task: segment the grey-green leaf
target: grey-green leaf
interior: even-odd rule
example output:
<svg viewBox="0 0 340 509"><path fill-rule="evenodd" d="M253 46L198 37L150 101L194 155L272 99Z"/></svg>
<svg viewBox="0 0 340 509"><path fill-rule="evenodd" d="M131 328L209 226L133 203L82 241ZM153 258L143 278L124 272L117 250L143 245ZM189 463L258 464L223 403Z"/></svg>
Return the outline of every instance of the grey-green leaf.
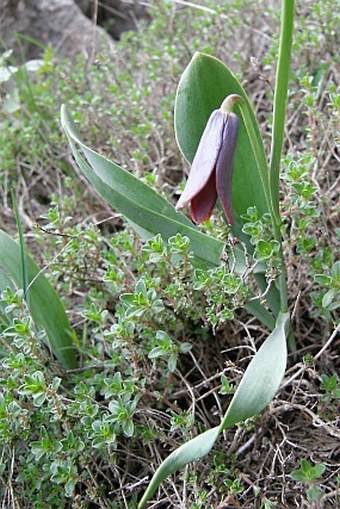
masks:
<svg viewBox="0 0 340 509"><path fill-rule="evenodd" d="M208 454L212 448L216 440L220 430L219 425L199 435L193 439L187 442L171 453L162 463L155 473L151 481L138 506L138 509L142 509L146 503L152 496L163 480L179 469L191 462L196 461Z"/></svg>
<svg viewBox="0 0 340 509"><path fill-rule="evenodd" d="M61 114L61 120L68 137L73 154L79 167L83 173L96 189L110 204L114 208L123 214L126 219L146 238L152 237L159 233L166 239L179 233L190 238L191 248L195 256L197 265L208 267L219 265L224 244L220 241L212 238L198 231L194 225L181 213L177 212L171 203L147 185L130 173L89 148L81 139L71 118L63 106ZM79 146L86 160L82 156L77 146Z"/></svg>
<svg viewBox="0 0 340 509"><path fill-rule="evenodd" d="M228 428L235 424L259 413L267 406L274 397L279 387L286 368L287 356L287 350L286 341L289 330L289 313L284 313L279 315L275 329L273 331L262 345L250 363L239 385L223 420L221 425L222 429Z"/></svg>
<svg viewBox="0 0 340 509"><path fill-rule="evenodd" d="M279 316L274 330L260 348L248 366L239 386L220 425L201 434L184 444L172 453L159 467L155 473L144 495L137 508L142 509L164 479L190 462L198 460L210 452L220 433L235 424L260 413L270 402L274 397L279 387L285 371L287 356L286 340L289 329L289 313L284 313Z"/></svg>

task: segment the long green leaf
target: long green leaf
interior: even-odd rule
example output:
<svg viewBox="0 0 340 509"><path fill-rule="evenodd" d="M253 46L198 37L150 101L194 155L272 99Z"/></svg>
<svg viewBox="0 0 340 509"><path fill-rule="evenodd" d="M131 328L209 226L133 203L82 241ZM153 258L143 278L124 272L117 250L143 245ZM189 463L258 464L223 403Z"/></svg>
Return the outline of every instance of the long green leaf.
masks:
<svg viewBox="0 0 340 509"><path fill-rule="evenodd" d="M228 428L239 422L251 417L261 412L273 399L279 387L286 368L287 358L287 350L286 341L289 330L289 314L285 313L279 315L275 328L260 348L250 363L244 375L221 424L221 430Z"/></svg>
<svg viewBox="0 0 340 509"><path fill-rule="evenodd" d="M63 106L61 114L61 121L68 137L72 152L80 169L97 191L112 207L120 211L135 229L145 240L159 233L165 238L169 238L179 232L190 239L190 244L195 256L196 264L205 267L219 266L224 245L220 240L213 239L198 231L194 225L182 214L177 212L173 206L164 198L131 174L114 163L101 156L84 144L79 135L70 116ZM273 317L259 301L250 301L244 307L267 327L273 329L275 322ZM234 254L236 262L237 273L242 274L245 269L245 257L243 251L235 245ZM82 156L76 145L79 146L87 161ZM258 271L263 273L263 267L259 267Z"/></svg>
<svg viewBox="0 0 340 509"><path fill-rule="evenodd" d="M138 509L142 509L163 481L177 470L190 463L199 460L210 452L220 432L220 426L210 429L184 444L170 454L162 463L155 473L147 489L138 505Z"/></svg>
<svg viewBox="0 0 340 509"><path fill-rule="evenodd" d="M258 414L270 403L278 389L285 372L287 356L286 339L289 327L289 316L288 313L279 316L274 330L260 348L248 366L237 390L220 425L205 432L184 444L176 450L159 466L137 508L142 509L164 479L190 462L198 460L210 452L221 432L239 422Z"/></svg>
<svg viewBox="0 0 340 509"><path fill-rule="evenodd" d="M25 257L25 264L27 272L27 280L29 284L29 297L28 306L33 319L37 325L46 331L48 346L65 368L73 368L77 366L73 337L74 339L74 332L71 328L67 317L61 302L51 285L30 256L26 252ZM9 281L12 281L12 288L23 288L23 278L21 260L21 253L20 246L8 235L4 231L0 230L0 270L3 275L0 279L0 291L4 291Z"/></svg>
<svg viewBox="0 0 340 509"><path fill-rule="evenodd" d="M194 254L198 265L209 267L219 265L224 244L220 241L212 238L198 231L192 223L182 214L176 211L172 204L147 185L142 182L133 175L94 151L84 144L65 108L62 108L61 118L62 124L68 136L71 148L78 165L83 173L96 189L110 204L114 208L123 214L125 218L138 228L139 233L144 233L144 238L153 236L160 233L164 239L173 236L178 232L190 238L191 248ZM84 159L76 146L79 146L88 163Z"/></svg>
<svg viewBox="0 0 340 509"><path fill-rule="evenodd" d="M233 228L234 234L243 240L245 237L241 230L243 222L240 216L246 212L248 207L256 206L261 214L270 211L268 170L265 152L259 128L252 108L240 83L231 71L218 59L202 53L196 52L181 78L178 88L175 105L175 127L177 142L183 154L188 161L192 162L200 139L208 119L213 110L219 108L224 99L231 94L239 94L244 100L242 108L237 104L234 109L240 118L239 134L234 161L234 171L232 187L232 205L235 221Z"/></svg>

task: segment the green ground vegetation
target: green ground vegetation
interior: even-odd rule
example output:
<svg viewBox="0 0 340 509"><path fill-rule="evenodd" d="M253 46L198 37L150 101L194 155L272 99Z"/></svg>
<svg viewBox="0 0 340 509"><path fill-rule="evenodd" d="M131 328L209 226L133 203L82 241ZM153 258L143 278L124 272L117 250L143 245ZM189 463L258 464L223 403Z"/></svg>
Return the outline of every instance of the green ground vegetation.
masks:
<svg viewBox="0 0 340 509"><path fill-rule="evenodd" d="M0 498L2 507L36 509L134 509L155 468L173 449L205 429L217 426L253 353L268 332L242 309L248 292L243 280L222 266L200 271L193 266L189 240L178 235L166 242L158 236L144 244L127 223L101 199L79 173L59 123L60 104L66 103L89 145L131 171L175 203L182 189L187 168L174 140L173 107L179 77L196 49L224 60L240 78L255 105L260 126L268 143L278 42L279 11L275 2L233 0L227 3L208 1L185 7L186 2L151 2L151 21L139 23L138 31L125 33L110 54L98 51L93 59L60 60L48 47L39 64L19 65L8 51L0 60L0 226L15 239L19 237L10 191L15 193L26 246L61 299L76 335L78 367L65 370L46 346L46 334L31 317L22 290L12 286L0 294ZM192 509L232 506L248 508L336 508L340 503L338 406L340 399L338 321L340 282L338 203L339 193L339 6L336 0L298 2L281 182L284 247L288 273L289 306L293 317L297 350L289 356L289 366L280 392L265 413L227 431L207 459L193 464L164 482L150 507ZM221 239L226 235L217 214L202 226L202 230ZM254 241L263 235L265 225L250 210L248 227ZM267 277L275 279L275 263L268 264ZM269 248L264 240L258 256L264 259Z"/></svg>

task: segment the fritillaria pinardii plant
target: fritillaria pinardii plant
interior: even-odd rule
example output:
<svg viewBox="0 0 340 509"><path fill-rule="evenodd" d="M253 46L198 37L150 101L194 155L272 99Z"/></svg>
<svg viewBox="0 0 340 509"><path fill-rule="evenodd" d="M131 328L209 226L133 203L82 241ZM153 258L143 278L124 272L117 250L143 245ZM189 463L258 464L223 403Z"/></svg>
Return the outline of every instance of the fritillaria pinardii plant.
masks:
<svg viewBox="0 0 340 509"><path fill-rule="evenodd" d="M283 0L282 7L280 41L274 98L271 155L268 163L261 134L254 111L242 86L233 73L219 60L206 54L196 53L181 77L175 103L175 133L180 150L191 166L188 180L176 208L158 193L128 172L91 149L82 141L66 108L62 107L61 119L75 159L81 171L103 197L122 214L145 240L160 234L165 240L179 233L189 238L194 263L197 267L212 268L220 265L224 243L200 231L194 223L201 223L209 218L218 199L232 234L247 246L250 259L255 252L244 230L245 218L250 208L270 218L271 231L281 262L277 280L264 299L251 298L244 307L272 331L249 364L220 425L197 436L172 452L158 468L138 506L142 509L164 479L183 466L208 454L222 431L261 412L275 396L285 372L287 353L286 344L290 329L290 319L288 311L285 266L283 258L279 206L279 176L283 139L293 30L294 0ZM260 290L265 284L265 275L259 268L256 275ZM242 267L242 251L236 244L234 255ZM191 222L179 209L190 205Z"/></svg>

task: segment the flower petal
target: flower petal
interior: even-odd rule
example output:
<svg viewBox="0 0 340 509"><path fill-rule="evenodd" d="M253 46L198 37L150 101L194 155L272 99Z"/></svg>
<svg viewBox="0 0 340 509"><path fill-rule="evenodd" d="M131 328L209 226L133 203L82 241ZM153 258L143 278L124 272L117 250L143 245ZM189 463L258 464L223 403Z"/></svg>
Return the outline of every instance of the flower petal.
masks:
<svg viewBox="0 0 340 509"><path fill-rule="evenodd" d="M239 122L238 116L233 113L228 113L226 119L222 136L222 145L216 163L216 184L217 194L229 224L233 223L233 217L231 199L232 184L233 164L234 155L237 141Z"/></svg>
<svg viewBox="0 0 340 509"><path fill-rule="evenodd" d="M221 147L222 136L226 115L219 110L214 110L207 123L196 152L185 188L177 204L176 209L178 210L182 208L194 198L207 184L215 168L215 164Z"/></svg>
<svg viewBox="0 0 340 509"><path fill-rule="evenodd" d="M190 210L192 219L195 223L199 224L207 220L210 216L215 205L217 198L215 171L214 170L208 181L201 191L198 192L192 199L190 203Z"/></svg>

